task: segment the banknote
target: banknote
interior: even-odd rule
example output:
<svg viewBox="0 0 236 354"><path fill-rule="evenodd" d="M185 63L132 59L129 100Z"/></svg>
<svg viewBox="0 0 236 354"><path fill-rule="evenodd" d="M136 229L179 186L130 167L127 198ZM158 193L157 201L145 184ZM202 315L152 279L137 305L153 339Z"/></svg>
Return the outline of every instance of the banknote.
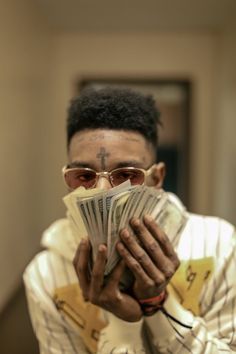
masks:
<svg viewBox="0 0 236 354"><path fill-rule="evenodd" d="M135 217L142 219L145 214L151 215L171 241L178 237L182 231L187 221L187 214L184 208L170 198L169 194L162 189L158 189L143 185L131 186L130 181L127 181L109 190L93 189L86 190L82 187L78 188L63 198L65 204L67 208L67 215L73 225L74 234L77 229L78 240L78 244L83 237L88 237L92 246L92 258L94 262L98 251L99 244L106 244L107 248L107 261L105 269L105 276L108 276L120 260L120 256L116 250L116 244L119 239L119 233L124 227L128 228L135 237L130 226L130 218Z"/></svg>

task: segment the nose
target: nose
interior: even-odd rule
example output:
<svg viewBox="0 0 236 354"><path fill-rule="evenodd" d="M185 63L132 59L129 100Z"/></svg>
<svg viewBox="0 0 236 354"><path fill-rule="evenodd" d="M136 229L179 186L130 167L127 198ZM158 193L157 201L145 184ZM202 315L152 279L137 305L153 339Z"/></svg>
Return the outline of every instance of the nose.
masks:
<svg viewBox="0 0 236 354"><path fill-rule="evenodd" d="M97 183L95 187L98 188L108 190L112 188L112 186L108 177L109 176L99 176L98 179Z"/></svg>

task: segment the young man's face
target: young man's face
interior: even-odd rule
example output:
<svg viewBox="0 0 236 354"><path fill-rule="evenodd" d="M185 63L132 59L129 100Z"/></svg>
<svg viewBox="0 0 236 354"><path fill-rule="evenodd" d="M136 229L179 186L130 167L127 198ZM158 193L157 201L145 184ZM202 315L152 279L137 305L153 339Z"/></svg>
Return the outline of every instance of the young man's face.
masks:
<svg viewBox="0 0 236 354"><path fill-rule="evenodd" d="M91 130L84 130L77 133L72 137L69 147L69 151L68 155L70 167L88 167L98 172L109 171L122 167L134 167L141 168L146 170L155 163L155 153L151 144L147 142L143 136L137 132L117 130L99 129ZM145 184L155 186L159 189L162 185L165 173L165 167L163 163L154 164L150 177L145 180ZM94 187L99 188L108 189L113 188L108 178L101 176Z"/></svg>

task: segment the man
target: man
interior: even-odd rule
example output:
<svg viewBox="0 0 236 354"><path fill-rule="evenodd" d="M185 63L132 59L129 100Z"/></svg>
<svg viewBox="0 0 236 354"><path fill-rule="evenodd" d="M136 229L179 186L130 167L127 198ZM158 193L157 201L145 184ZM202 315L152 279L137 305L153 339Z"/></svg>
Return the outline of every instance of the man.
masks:
<svg viewBox="0 0 236 354"><path fill-rule="evenodd" d="M79 246L68 218L57 221L44 233L42 244L48 249L35 257L24 273L24 278L31 317L35 333L39 341L41 354L82 353L96 352L101 354L110 353L221 353L225 352L236 353L236 283L234 277L236 267L236 234L232 225L218 218L201 216L188 213L187 224L178 239L173 243L148 214L141 219L130 217L131 231L125 227L120 233L116 248L122 259L114 269L105 284L104 275L107 252L106 245L100 244L93 267L90 261L91 246L87 238L82 240ZM78 187L110 189L118 184L117 173L135 184L143 184L161 189L165 175L165 167L162 162L156 163L156 156L159 116L153 99L127 89L104 88L106 89L84 91L80 97L72 101L69 111L67 123L68 163L64 171L64 176L70 190ZM132 273L134 278L131 289L121 291L119 285L122 274L127 267ZM169 196L180 208L184 209L177 197ZM138 241L132 235L133 231Z"/></svg>

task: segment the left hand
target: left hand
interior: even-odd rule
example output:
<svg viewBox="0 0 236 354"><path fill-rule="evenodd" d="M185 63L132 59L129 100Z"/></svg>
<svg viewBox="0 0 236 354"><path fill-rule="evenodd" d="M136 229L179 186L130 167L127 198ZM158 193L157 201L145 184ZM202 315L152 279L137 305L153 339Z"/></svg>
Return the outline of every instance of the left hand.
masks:
<svg viewBox="0 0 236 354"><path fill-rule="evenodd" d="M135 278L133 289L134 296L139 300L157 296L166 289L167 285L179 266L180 262L174 249L168 238L163 231L159 228L154 219L147 215L143 218L143 222L139 219L135 218L131 219L130 223L138 242L132 234L126 229L121 230L120 235L121 240L117 244L117 249L127 266L132 272Z"/></svg>

